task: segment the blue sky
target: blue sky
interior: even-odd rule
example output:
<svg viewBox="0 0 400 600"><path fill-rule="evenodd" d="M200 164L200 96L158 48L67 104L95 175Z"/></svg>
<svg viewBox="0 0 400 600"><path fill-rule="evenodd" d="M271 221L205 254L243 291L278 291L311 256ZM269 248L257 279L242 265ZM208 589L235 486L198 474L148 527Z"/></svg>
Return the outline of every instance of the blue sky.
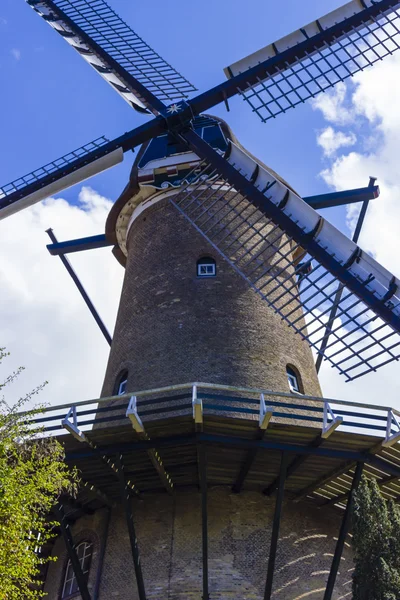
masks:
<svg viewBox="0 0 400 600"><path fill-rule="evenodd" d="M107 211L125 186L134 156L128 153L123 164L89 181L92 192L79 186L63 192L58 200L0 223L0 310L4 313L0 328L0 344L12 351L11 366L22 363L32 370L22 383L26 389L45 379L50 379L49 392L44 392L44 401L61 402L72 396L75 400L98 396L107 357L107 348L61 265L47 254L45 229L52 225L60 240L102 233ZM399 65L389 60L383 71L379 66L338 93L324 95L324 102L313 108L309 102L263 125L240 98L232 101L230 114L222 104L211 111L227 120L242 144L291 183L300 194L306 196L341 187L364 187L370 175L377 175L383 185L383 196L369 212L362 244L400 277L394 255L400 251L396 224L399 220L397 167L392 158L399 154L400 120L396 121L400 92L396 87ZM0 186L104 134L111 139L144 122L148 118L135 112L22 0L2 0L0 8L0 127L1 137ZM180 0L167 4L158 0L148 3L123 0L108 0L113 8L162 56L199 88L200 93L224 80L223 67L342 5L342 0L287 0L283 3L260 0L203 0L200 11L197 3ZM113 328L123 271L106 249L70 258L109 327ZM397 373L390 367L359 382L345 385L330 372L322 375L324 395L374 401L380 393L382 403L396 403L400 390ZM319 135L330 130L336 142L343 135L352 137L351 149L339 147L330 155L316 142ZM322 213L348 235L355 215L341 208Z"/></svg>

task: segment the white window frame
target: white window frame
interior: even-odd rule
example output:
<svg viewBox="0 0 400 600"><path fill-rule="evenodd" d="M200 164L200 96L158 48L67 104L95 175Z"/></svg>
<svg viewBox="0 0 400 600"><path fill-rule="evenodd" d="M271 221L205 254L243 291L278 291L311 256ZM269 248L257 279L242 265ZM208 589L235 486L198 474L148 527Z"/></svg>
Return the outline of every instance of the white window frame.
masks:
<svg viewBox="0 0 400 600"><path fill-rule="evenodd" d="M214 263L199 263L197 266L197 275L200 277L208 277L215 276L216 274L216 264ZM203 269L205 269L205 272L202 272Z"/></svg>
<svg viewBox="0 0 400 600"><path fill-rule="evenodd" d="M290 391L293 393L302 395L301 389L300 388L300 384L298 376L289 372L289 369L294 372L290 367L287 367L286 372L288 382Z"/></svg>
<svg viewBox="0 0 400 600"><path fill-rule="evenodd" d="M79 593L75 572L71 568L72 564L69 558L65 571L63 587L61 598L66 599L74 594ZM83 541L75 548L81 567L83 574L88 576L89 575L91 559L89 563L89 568L84 569L85 560L89 557L92 558L93 552L93 545L91 542ZM72 572L71 578L69 574L70 568Z"/></svg>
<svg viewBox="0 0 400 600"><path fill-rule="evenodd" d="M126 387L128 379L126 377L119 383L117 395L122 395L126 393Z"/></svg>

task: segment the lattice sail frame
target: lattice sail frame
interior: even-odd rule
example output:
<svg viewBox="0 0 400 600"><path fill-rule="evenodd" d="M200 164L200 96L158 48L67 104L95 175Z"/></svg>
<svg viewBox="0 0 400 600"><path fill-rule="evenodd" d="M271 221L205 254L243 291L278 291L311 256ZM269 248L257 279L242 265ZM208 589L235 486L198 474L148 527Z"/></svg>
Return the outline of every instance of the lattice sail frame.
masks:
<svg viewBox="0 0 400 600"><path fill-rule="evenodd" d="M157 98L162 101L174 101L185 97L196 88L140 38L111 8L104 0L26 0L28 4L84 58L132 107L141 112L148 112L148 108L111 66L97 54L95 48L80 36L76 26L81 30L114 61ZM55 14L52 5L63 12L72 21L68 24Z"/></svg>
<svg viewBox="0 0 400 600"><path fill-rule="evenodd" d="M192 182L169 200L248 283L274 311L319 353L326 334L326 328L332 308L336 306L336 317L329 331L330 339L323 353L325 359L350 381L400 358L400 335L396 327L383 321L363 299L358 297L333 275L308 252L305 244L298 243L219 175L218 171L203 161L200 171L194 172ZM254 160L243 150L231 142L230 152L226 159L269 200L302 229L307 239L312 240L329 253L332 258L391 312L396 322L400 323L400 281L322 217L287 186ZM343 288L341 300L337 305L337 290Z"/></svg>
<svg viewBox="0 0 400 600"><path fill-rule="evenodd" d="M319 94L388 56L400 48L400 2L396 2L386 11L383 6L384 2L369 0L352 0L352 1L295 32L236 62L225 69L225 73L229 79L244 72L292 48L294 55L291 61L272 76L267 72L264 77L259 77L257 84L251 86L245 91L238 91L256 114L265 122ZM382 10L378 18L368 18L359 26L346 31L338 26L356 14L363 12L367 8L382 3ZM314 51L301 58L296 58L296 46L313 38L316 42ZM329 44L323 41L323 34L333 27L337 28L337 33Z"/></svg>

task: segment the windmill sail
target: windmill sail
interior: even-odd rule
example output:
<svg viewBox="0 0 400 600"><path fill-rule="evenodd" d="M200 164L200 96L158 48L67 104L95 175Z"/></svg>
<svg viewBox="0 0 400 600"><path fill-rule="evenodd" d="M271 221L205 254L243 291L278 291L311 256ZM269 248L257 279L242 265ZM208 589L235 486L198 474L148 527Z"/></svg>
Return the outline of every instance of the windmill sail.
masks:
<svg viewBox="0 0 400 600"><path fill-rule="evenodd" d="M260 118L264 122L300 104L390 55L400 47L400 2L393 0L353 0L345 5L289 35L234 63L224 70L228 78L237 78L244 73L248 74L251 84L245 90L241 89L240 93ZM250 77L253 72L257 77Z"/></svg>
<svg viewBox="0 0 400 600"><path fill-rule="evenodd" d="M335 307L336 317L330 328L330 339L324 350L324 359L334 366L350 381L400 358L400 281L323 218L282 181L257 162L232 141L226 158L247 184L252 183L256 193L266 201L254 206L254 194L245 194L220 174L217 180L206 182L207 173L214 172L218 161L205 161L196 178L171 200L174 205L266 302L284 320L319 353L321 351L329 316L336 301L339 285L343 290L339 304ZM197 154L202 154L200 146Z"/></svg>
<svg viewBox="0 0 400 600"><path fill-rule="evenodd" d="M123 161L123 148L114 142L109 142L105 137L101 137L34 171L20 178L0 187L0 220L72 186L116 165Z"/></svg>
<svg viewBox="0 0 400 600"><path fill-rule="evenodd" d="M112 10L104 0L26 0L39 15L47 22L97 71L132 107L141 112L159 112L163 107L163 101L173 101L184 97L195 88L152 49Z"/></svg>

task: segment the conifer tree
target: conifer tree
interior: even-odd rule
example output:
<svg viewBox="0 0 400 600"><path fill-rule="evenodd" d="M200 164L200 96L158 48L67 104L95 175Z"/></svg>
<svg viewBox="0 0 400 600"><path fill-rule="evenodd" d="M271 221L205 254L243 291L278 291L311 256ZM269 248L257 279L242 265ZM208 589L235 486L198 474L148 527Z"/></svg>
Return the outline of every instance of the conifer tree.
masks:
<svg viewBox="0 0 400 600"><path fill-rule="evenodd" d="M382 495L375 479L368 480L364 475L355 495L353 510L353 542L355 557L355 569L353 575L353 600L399 600L400 596L400 510L393 502L386 502Z"/></svg>

